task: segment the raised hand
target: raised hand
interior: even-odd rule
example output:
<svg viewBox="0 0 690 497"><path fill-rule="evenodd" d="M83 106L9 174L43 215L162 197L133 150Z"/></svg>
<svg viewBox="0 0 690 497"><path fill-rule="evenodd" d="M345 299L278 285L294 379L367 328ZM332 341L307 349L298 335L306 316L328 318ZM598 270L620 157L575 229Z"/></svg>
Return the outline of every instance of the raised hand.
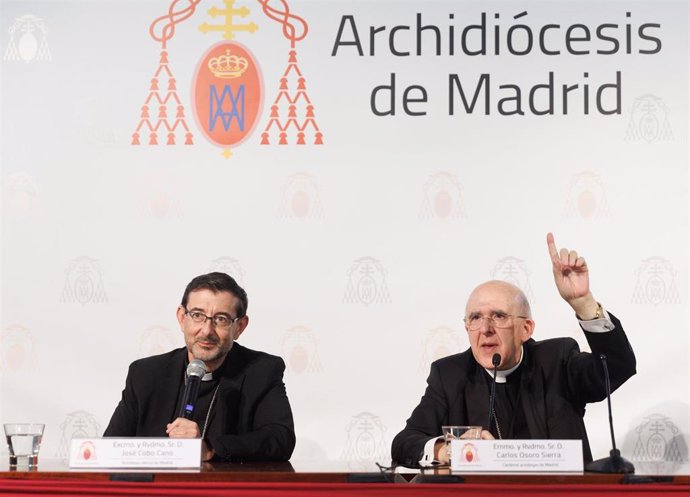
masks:
<svg viewBox="0 0 690 497"><path fill-rule="evenodd" d="M552 268L555 282L560 295L574 310L581 319L590 319L596 315L598 305L591 293L589 285L589 270L584 258L578 255L576 251L563 248L559 251L556 247L554 238L552 233L547 233L547 244L552 264Z"/></svg>

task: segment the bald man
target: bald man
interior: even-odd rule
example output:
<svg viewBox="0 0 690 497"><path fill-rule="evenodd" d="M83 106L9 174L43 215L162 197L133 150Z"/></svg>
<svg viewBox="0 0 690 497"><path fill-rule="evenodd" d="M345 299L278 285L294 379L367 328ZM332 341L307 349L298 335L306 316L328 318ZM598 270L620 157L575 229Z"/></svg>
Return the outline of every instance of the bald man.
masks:
<svg viewBox="0 0 690 497"><path fill-rule="evenodd" d="M633 351L617 318L608 312L595 300L589 286L589 272L586 262L576 251L565 249L557 250L553 236L550 232L546 237L555 283L560 295L574 311L592 352L582 352L573 338L560 338L536 341L532 337L535 325L527 298L519 288L504 281L488 281L475 288L467 300L464 321L470 344L470 350L435 361L432 365L424 395L403 429L392 442L392 458L394 463L413 467L449 462L440 427L448 425L486 425L493 370L492 359L495 353L500 355L492 426L483 426L482 439L582 439L584 463L590 462L592 458L583 418L586 404L607 398L600 354L606 355L613 391L636 373L636 361Z"/></svg>

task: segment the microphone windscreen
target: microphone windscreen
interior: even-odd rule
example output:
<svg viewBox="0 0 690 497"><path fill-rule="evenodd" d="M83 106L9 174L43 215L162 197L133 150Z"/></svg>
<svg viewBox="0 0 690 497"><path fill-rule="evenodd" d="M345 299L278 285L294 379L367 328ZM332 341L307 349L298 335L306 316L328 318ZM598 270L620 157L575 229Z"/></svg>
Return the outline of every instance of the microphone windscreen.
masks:
<svg viewBox="0 0 690 497"><path fill-rule="evenodd" d="M204 376L207 372L205 364L203 361L196 359L191 361L188 366L186 372L188 376L195 376L200 378Z"/></svg>
<svg viewBox="0 0 690 497"><path fill-rule="evenodd" d="M501 360L501 355L497 353L494 353L492 357L492 363L494 367L496 367L500 364Z"/></svg>

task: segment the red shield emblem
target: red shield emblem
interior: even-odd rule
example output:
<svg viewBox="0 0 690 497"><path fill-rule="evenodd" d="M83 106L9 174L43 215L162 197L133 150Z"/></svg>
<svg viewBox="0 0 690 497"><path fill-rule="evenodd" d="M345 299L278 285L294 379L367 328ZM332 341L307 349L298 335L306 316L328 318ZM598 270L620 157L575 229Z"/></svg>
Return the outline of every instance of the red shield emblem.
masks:
<svg viewBox="0 0 690 497"><path fill-rule="evenodd" d="M224 41L214 45L205 53L195 71L192 98L195 118L199 127L210 142L225 148L240 144L252 133L260 116L263 97L263 88L260 70L255 58L247 48L236 42Z"/></svg>

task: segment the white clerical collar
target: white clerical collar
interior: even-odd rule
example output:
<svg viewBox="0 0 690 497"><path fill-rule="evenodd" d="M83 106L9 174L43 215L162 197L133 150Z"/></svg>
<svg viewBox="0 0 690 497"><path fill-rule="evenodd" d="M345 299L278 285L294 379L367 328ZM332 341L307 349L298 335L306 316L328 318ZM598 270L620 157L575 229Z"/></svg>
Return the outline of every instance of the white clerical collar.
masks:
<svg viewBox="0 0 690 497"><path fill-rule="evenodd" d="M515 371L519 367L521 363L523 358L523 353L524 351L521 345L521 351L520 358L517 364L513 367L507 370L498 370L496 373L496 383L507 383L507 377ZM493 370L485 368L485 371L493 378Z"/></svg>

